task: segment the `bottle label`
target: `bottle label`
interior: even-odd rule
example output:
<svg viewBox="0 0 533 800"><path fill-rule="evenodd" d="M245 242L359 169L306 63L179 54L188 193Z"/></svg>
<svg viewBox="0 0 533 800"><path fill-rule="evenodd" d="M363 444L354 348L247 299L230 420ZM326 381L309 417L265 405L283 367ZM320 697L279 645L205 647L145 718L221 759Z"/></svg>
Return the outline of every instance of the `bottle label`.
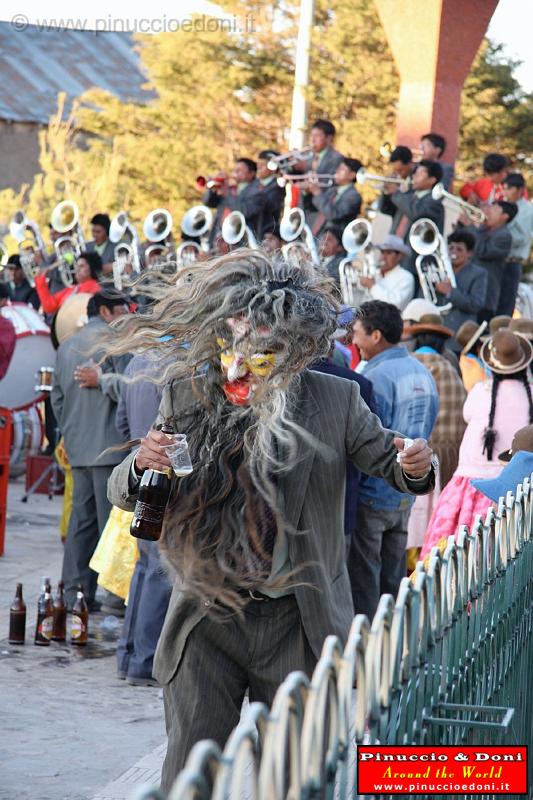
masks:
<svg viewBox="0 0 533 800"><path fill-rule="evenodd" d="M38 627L38 634L43 638L49 640L51 639L53 630L53 617L44 617Z"/></svg>
<svg viewBox="0 0 533 800"><path fill-rule="evenodd" d="M71 628L71 635L73 639L77 639L81 637L85 632L86 628L82 619L78 615L73 615L72 619Z"/></svg>
<svg viewBox="0 0 533 800"><path fill-rule="evenodd" d="M135 518L140 518L154 524L160 524L163 520L166 508L159 508L150 504L144 503L140 501L137 501L135 511Z"/></svg>

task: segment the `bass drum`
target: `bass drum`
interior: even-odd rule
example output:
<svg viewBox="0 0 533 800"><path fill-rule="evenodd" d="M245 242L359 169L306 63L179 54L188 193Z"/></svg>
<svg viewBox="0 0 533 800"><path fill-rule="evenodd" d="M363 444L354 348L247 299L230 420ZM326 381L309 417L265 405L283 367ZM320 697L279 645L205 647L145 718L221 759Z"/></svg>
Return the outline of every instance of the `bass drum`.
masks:
<svg viewBox="0 0 533 800"><path fill-rule="evenodd" d="M44 433L42 420L39 411L36 405L24 410L12 412L12 442L10 454L9 471L10 477L16 478L26 472L26 456L35 455L40 451L43 441Z"/></svg>
<svg viewBox="0 0 533 800"><path fill-rule="evenodd" d="M42 398L35 389L35 376L42 366L53 368L57 357L50 338L50 330L39 314L30 306L23 303L12 303L0 308L0 314L13 324L16 336L15 349L8 370L0 382L0 406L11 410L26 408Z"/></svg>
<svg viewBox="0 0 533 800"><path fill-rule="evenodd" d="M51 325L51 332L53 345L56 349L65 341L87 323L88 319L87 314L87 305L89 300L93 295L89 293L82 292L73 294L64 302L54 316Z"/></svg>

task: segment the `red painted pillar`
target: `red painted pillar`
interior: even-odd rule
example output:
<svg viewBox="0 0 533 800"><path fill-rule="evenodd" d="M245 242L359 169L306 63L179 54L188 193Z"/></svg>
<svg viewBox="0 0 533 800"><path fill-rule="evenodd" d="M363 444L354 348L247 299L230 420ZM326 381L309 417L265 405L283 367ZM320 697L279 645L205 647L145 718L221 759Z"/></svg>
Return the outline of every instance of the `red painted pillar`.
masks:
<svg viewBox="0 0 533 800"><path fill-rule="evenodd" d="M398 107L396 143L417 147L422 134L432 131L442 134L447 139L447 148L444 160L451 163L456 159L461 94L463 85L499 0L395 0L374 0L400 75L401 85Z"/></svg>

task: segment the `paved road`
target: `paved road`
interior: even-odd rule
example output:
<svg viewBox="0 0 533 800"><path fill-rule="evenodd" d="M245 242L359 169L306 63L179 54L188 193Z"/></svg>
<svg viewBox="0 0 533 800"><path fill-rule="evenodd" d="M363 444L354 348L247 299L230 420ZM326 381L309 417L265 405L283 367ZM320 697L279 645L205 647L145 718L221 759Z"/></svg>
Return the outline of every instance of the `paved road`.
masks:
<svg viewBox="0 0 533 800"><path fill-rule="evenodd" d="M120 777L125 790L112 796L126 799L138 775L141 781L144 775L137 763L148 764L156 772L164 750L161 746L165 742L162 698L159 689L130 687L117 679L115 673L114 644L95 638L102 615L92 615L90 622L90 642L86 649L56 644L44 648L33 645L40 576L50 574L55 588L61 571L62 549L57 528L62 499L35 494L26 505L20 502L24 487L20 479L10 483L5 553L0 564L0 800L91 800L94 796L103 797L103 788ZM17 582L23 582L27 613L26 645L22 647L10 646L7 641L9 607Z"/></svg>

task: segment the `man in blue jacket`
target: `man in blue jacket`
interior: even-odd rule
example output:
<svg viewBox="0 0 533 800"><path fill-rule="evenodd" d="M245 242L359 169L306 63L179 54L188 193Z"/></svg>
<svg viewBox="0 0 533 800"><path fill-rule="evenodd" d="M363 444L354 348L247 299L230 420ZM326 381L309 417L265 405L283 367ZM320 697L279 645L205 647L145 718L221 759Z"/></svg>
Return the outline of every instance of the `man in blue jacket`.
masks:
<svg viewBox="0 0 533 800"><path fill-rule="evenodd" d="M430 437L439 407L437 388L429 370L409 354L406 348L400 344L403 328L400 311L394 305L381 301L371 301L362 304L359 316L354 325L354 342L360 349L362 358L367 362L361 373L372 382L374 410L383 425L412 439ZM412 503L410 496L393 489L382 479L363 475L360 485L356 532L353 542L355 571L352 579L355 613L364 613L372 620L381 594L388 593L396 596L401 580L406 572L405 548L407 539L407 525Z"/></svg>

